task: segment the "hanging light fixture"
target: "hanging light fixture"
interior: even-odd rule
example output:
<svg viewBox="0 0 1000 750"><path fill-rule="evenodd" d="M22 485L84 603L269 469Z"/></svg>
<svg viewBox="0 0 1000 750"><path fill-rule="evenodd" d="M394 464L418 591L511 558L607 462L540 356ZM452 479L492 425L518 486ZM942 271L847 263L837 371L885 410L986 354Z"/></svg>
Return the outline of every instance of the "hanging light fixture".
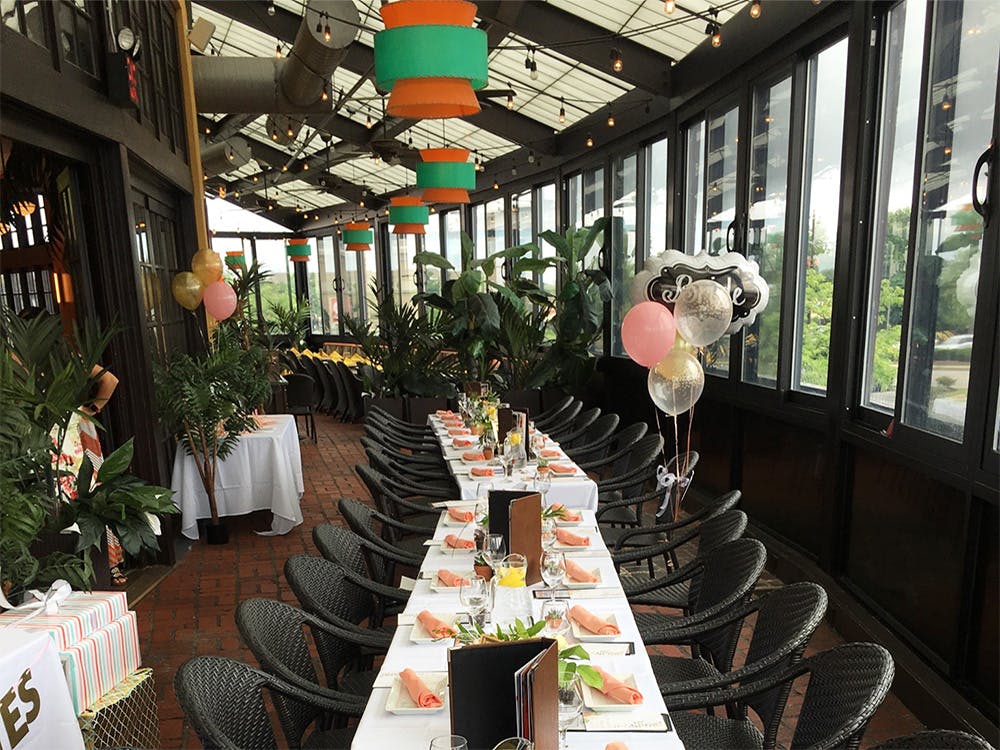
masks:
<svg viewBox="0 0 1000 750"><path fill-rule="evenodd" d="M242 250L238 250L234 251L226 251L225 264L231 268L237 268L245 265L245 257Z"/></svg>
<svg viewBox="0 0 1000 750"><path fill-rule="evenodd" d="M532 58L529 76L531 80L537 80L539 76L537 64L535 60L533 54Z"/></svg>
<svg viewBox="0 0 1000 750"><path fill-rule="evenodd" d="M422 191L422 200L427 203L469 203L468 191L476 188L475 165L469 161L470 153L468 149L458 148L428 148L420 151L422 161L416 165L416 187Z"/></svg>
<svg viewBox="0 0 1000 750"><path fill-rule="evenodd" d="M323 29L322 28L322 14L317 13L317 20L315 30L316 34L321 34Z"/></svg>
<svg viewBox="0 0 1000 750"><path fill-rule="evenodd" d="M756 19L760 18L762 10L761 6L762 4L761 0L753 0L750 7L749 13L751 18Z"/></svg>
<svg viewBox="0 0 1000 750"><path fill-rule="evenodd" d="M421 199L413 196L399 196L390 199L390 206L387 212L389 219L389 223L394 225L392 233L396 235L410 234L415 235L425 235L425 227L429 221L429 211L427 206L422 203Z"/></svg>
<svg viewBox="0 0 1000 750"><path fill-rule="evenodd" d="M508 91L506 99L506 106L508 110L514 110L514 94L509 80L507 83L509 91Z"/></svg>
<svg viewBox="0 0 1000 750"><path fill-rule="evenodd" d="M344 225L343 239L346 244L346 250L351 251L364 252L370 250L373 239L373 233L368 222L349 222Z"/></svg>
<svg viewBox="0 0 1000 750"><path fill-rule="evenodd" d="M321 96L321 101L328 101L329 97L327 83L324 79L324 81Z"/></svg>
<svg viewBox="0 0 1000 750"><path fill-rule="evenodd" d="M621 72L623 69L623 61L621 51L617 48L612 48L610 55L612 63L612 70L615 72Z"/></svg>
<svg viewBox="0 0 1000 750"><path fill-rule="evenodd" d="M330 23L326 23L323 30L324 41L328 43L331 41L331 28L329 24Z"/></svg>
<svg viewBox="0 0 1000 750"><path fill-rule="evenodd" d="M594 145L594 140L591 134L588 133L588 135L585 143L587 148L592 148Z"/></svg>
<svg viewBox="0 0 1000 750"><path fill-rule="evenodd" d="M311 247L307 238L289 238L286 243L286 253L290 261L294 263L307 262L311 254Z"/></svg>
<svg viewBox="0 0 1000 750"><path fill-rule="evenodd" d="M369 112L366 116L366 122L365 124L368 129L372 128L374 124L371 117L370 113Z"/></svg>
<svg viewBox="0 0 1000 750"><path fill-rule="evenodd" d="M668 15L672 15L676 9L676 4L675 0L665 0L664 5L664 12Z"/></svg>
<svg viewBox="0 0 1000 750"><path fill-rule="evenodd" d="M616 121L614 115L609 106L607 121L607 127L615 127Z"/></svg>
<svg viewBox="0 0 1000 750"><path fill-rule="evenodd" d="M717 48L721 46L722 42L721 28L717 20L717 11L712 10L712 20L708 22L705 33L711 36L711 42L712 46Z"/></svg>
<svg viewBox="0 0 1000 750"><path fill-rule="evenodd" d="M267 10L267 14L270 16L274 16L276 12L275 4L273 0L270 1Z"/></svg>
<svg viewBox="0 0 1000 750"><path fill-rule="evenodd" d="M461 117L479 113L480 105L474 91L485 87L488 79L487 42L486 32L474 26L477 8L473 3L462 0L411 0L384 4L379 10L386 28L375 35L375 75L378 88L390 91L388 114L408 118L438 118Z"/></svg>
<svg viewBox="0 0 1000 750"><path fill-rule="evenodd" d="M560 96L560 108L558 118L559 123L563 125L566 121L566 115L564 99Z"/></svg>
<svg viewBox="0 0 1000 750"><path fill-rule="evenodd" d="M280 59L282 56L282 52L281 45L282 44L278 43L275 48L275 55L276 59Z"/></svg>
<svg viewBox="0 0 1000 750"><path fill-rule="evenodd" d="M493 190L499 190L499 186L500 188L498 181L494 180L492 187Z"/></svg>

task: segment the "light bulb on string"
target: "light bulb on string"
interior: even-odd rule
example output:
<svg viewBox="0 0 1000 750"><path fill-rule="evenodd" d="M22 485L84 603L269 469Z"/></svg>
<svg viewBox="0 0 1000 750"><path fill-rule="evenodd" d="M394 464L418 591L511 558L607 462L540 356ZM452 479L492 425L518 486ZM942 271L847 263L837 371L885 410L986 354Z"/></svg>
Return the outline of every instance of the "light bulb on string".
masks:
<svg viewBox="0 0 1000 750"><path fill-rule="evenodd" d="M275 58L279 60L282 56L282 51L280 43L277 43L275 49Z"/></svg>
<svg viewBox="0 0 1000 750"><path fill-rule="evenodd" d="M327 86L327 84L324 80L321 96L321 101L328 101L329 97Z"/></svg>
<svg viewBox="0 0 1000 750"><path fill-rule="evenodd" d="M585 143L587 148L592 148L594 145L594 140L591 134L588 134L587 138Z"/></svg>
<svg viewBox="0 0 1000 750"><path fill-rule="evenodd" d="M560 101L560 108L558 118L560 124L564 124L566 121L566 114L565 109L564 100L561 96Z"/></svg>
<svg viewBox="0 0 1000 750"><path fill-rule="evenodd" d="M493 184L492 186L493 190L499 190L499 186L500 188L498 181L494 180Z"/></svg>
<svg viewBox="0 0 1000 750"><path fill-rule="evenodd" d="M286 135L290 138L294 137L295 133L294 134L294 129L290 126L289 126L286 131Z"/></svg>
<svg viewBox="0 0 1000 750"><path fill-rule="evenodd" d="M749 13L751 18L756 19L760 18L762 10L761 6L762 4L761 0L753 0L750 7Z"/></svg>
<svg viewBox="0 0 1000 750"><path fill-rule="evenodd" d="M370 129L372 128L374 124L371 117L370 113L366 115L366 123L365 123L367 128Z"/></svg>
<svg viewBox="0 0 1000 750"><path fill-rule="evenodd" d="M331 42L331 29L328 23L324 26L323 33L325 42Z"/></svg>
<svg viewBox="0 0 1000 750"><path fill-rule="evenodd" d="M672 15L676 9L676 4L675 0L665 0L664 5L664 12L668 15Z"/></svg>
<svg viewBox="0 0 1000 750"><path fill-rule="evenodd" d="M616 123L615 117L614 116L610 109L609 110L607 120L607 127L614 127Z"/></svg>
<svg viewBox="0 0 1000 750"><path fill-rule="evenodd" d="M317 16L317 21L315 29L316 34L318 34L322 33L322 29L321 16L319 13Z"/></svg>
<svg viewBox="0 0 1000 750"><path fill-rule="evenodd" d="M513 92L509 91L507 95L506 106L508 110L514 110L514 105ZM508 89L512 88L510 83L508 80Z"/></svg>
<svg viewBox="0 0 1000 750"><path fill-rule="evenodd" d="M612 68L614 72L621 72L623 69L623 62L622 55L619 49L613 48L610 55L612 62Z"/></svg>
<svg viewBox="0 0 1000 750"><path fill-rule="evenodd" d="M267 14L270 16L274 16L276 12L275 2L271 0L267 8Z"/></svg>

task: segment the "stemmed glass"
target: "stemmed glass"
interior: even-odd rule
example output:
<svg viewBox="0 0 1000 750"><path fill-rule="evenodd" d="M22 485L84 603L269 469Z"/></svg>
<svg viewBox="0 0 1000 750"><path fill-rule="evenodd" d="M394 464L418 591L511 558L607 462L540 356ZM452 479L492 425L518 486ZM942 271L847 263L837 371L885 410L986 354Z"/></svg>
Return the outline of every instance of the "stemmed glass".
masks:
<svg viewBox="0 0 1000 750"><path fill-rule="evenodd" d="M493 570L495 575L497 566L506 556L506 543L503 535L498 533L489 533L486 538L483 555L486 562Z"/></svg>
<svg viewBox="0 0 1000 750"><path fill-rule="evenodd" d="M545 517L542 519L541 534L541 543L543 550L547 551L552 549L557 540L556 533L556 526L555 519L550 517Z"/></svg>
<svg viewBox="0 0 1000 750"><path fill-rule="evenodd" d="M536 470L534 478L534 487L535 491L540 493L542 497L542 504L545 505L545 497L548 490L550 489L552 482L551 474L547 466L543 469L540 465Z"/></svg>
<svg viewBox="0 0 1000 750"><path fill-rule="evenodd" d="M482 576L474 575L461 584L459 592L460 602L468 611L474 624L480 627L484 627L486 619L486 613L489 608L490 600L490 587Z"/></svg>
<svg viewBox="0 0 1000 750"><path fill-rule="evenodd" d="M433 738L429 746L429 750L468 750L468 744L466 738L456 735L446 735Z"/></svg>
<svg viewBox="0 0 1000 750"><path fill-rule="evenodd" d="M582 713L583 703L579 685L579 677L574 676L567 681L561 684L558 689L558 709L559 743L560 750L567 750L566 733L569 726L575 722L578 716Z"/></svg>
<svg viewBox="0 0 1000 750"><path fill-rule="evenodd" d="M564 583L566 575L566 559L564 553L555 551L544 551L540 560L540 567L543 580L548 587L553 589L559 587Z"/></svg>

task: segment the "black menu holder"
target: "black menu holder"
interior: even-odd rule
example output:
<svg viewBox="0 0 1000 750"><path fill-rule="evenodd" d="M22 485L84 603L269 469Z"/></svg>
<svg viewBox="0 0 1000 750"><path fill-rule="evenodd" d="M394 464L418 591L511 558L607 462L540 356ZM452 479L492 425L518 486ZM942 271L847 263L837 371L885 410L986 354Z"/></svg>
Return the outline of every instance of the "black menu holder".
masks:
<svg viewBox="0 0 1000 750"><path fill-rule="evenodd" d="M509 431L513 429L515 425L515 421L513 411L509 408L504 407L497 410L497 419L498 441L502 444L506 437Z"/></svg>
<svg viewBox="0 0 1000 750"><path fill-rule="evenodd" d="M501 740L518 735L518 714L529 717L530 727L522 726L523 736L535 743L535 750L558 750L558 646L554 640L543 638L522 641L473 645L448 651L449 689L449 706L451 714L451 732L467 739L469 750L490 750ZM536 667L527 678L531 685L527 691L516 691L517 671L542 654Z"/></svg>

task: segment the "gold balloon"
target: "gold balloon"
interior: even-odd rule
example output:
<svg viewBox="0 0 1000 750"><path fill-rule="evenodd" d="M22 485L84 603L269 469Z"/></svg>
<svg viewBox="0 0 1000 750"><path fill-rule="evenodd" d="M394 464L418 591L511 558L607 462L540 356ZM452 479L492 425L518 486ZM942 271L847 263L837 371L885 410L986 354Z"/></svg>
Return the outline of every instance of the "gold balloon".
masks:
<svg viewBox="0 0 1000 750"><path fill-rule="evenodd" d="M196 309L201 302L204 290L204 286L199 278L193 272L181 272L176 275L172 282L172 293L177 302L187 310L192 311Z"/></svg>
<svg viewBox="0 0 1000 750"><path fill-rule="evenodd" d="M218 254L206 248L198 251L193 257L191 263L192 271L198 278L204 286L206 286L222 278L223 268L223 262Z"/></svg>
<svg viewBox="0 0 1000 750"><path fill-rule="evenodd" d="M697 348L692 345L683 338L681 334L678 331L675 335L674 344L672 350L687 352L697 357Z"/></svg>
<svg viewBox="0 0 1000 750"><path fill-rule="evenodd" d="M674 347L655 367L650 369L648 377L648 390L651 398L657 407L669 416L676 416L689 410L699 399L704 387L704 372L700 363L692 354Z"/></svg>

